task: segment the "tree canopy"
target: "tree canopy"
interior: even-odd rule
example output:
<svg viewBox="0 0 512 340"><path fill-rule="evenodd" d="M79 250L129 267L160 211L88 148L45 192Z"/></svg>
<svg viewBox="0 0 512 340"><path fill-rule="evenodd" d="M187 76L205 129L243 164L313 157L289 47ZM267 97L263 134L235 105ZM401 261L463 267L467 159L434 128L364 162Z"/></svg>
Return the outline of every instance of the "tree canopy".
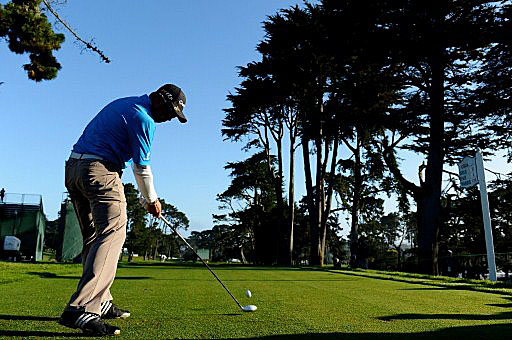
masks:
<svg viewBox="0 0 512 340"><path fill-rule="evenodd" d="M16 54L29 54L30 62L22 66L27 73L28 78L35 81L48 80L54 79L61 68L60 64L54 56L54 52L60 48L65 39L64 34L55 32L45 13L41 9L41 0L13 0L5 5L0 5L0 38L4 38L7 41L9 49Z"/></svg>

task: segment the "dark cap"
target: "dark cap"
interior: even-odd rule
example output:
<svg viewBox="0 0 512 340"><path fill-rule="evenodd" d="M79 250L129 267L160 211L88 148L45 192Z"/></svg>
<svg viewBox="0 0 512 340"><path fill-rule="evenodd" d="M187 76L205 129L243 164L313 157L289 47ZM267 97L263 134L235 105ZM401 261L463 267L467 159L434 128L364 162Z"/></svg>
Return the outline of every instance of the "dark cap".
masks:
<svg viewBox="0 0 512 340"><path fill-rule="evenodd" d="M184 114L183 110L186 104L186 99L185 95L182 90L178 86L171 84L165 84L159 88L156 92L161 94L166 104L173 107L178 119L182 123L186 123L187 119Z"/></svg>

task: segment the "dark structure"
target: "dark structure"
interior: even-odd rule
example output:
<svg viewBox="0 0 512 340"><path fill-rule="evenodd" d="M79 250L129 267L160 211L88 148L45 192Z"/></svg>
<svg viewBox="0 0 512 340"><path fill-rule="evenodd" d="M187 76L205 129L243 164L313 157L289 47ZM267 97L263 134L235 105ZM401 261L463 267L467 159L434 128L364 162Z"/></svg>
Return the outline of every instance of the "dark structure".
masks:
<svg viewBox="0 0 512 340"><path fill-rule="evenodd" d="M3 252L3 245L5 237L10 235L15 236L21 240L20 254L22 260L38 261L42 260L45 229L46 227L46 219L43 211L42 196L40 195L6 193L4 199L0 204L0 252Z"/></svg>
<svg viewBox="0 0 512 340"><path fill-rule="evenodd" d="M61 205L59 224L59 230L57 242L56 257L57 261L62 262L67 262L72 261L77 263L80 258L83 245L83 240L78 220L72 203L67 197Z"/></svg>

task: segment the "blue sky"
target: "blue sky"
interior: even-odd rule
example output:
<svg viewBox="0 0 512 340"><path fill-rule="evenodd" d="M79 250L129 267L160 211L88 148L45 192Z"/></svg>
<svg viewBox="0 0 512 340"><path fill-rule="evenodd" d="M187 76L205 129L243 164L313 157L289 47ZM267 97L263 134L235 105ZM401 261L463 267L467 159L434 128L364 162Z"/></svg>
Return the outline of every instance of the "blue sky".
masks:
<svg viewBox="0 0 512 340"><path fill-rule="evenodd" d="M55 80L36 83L27 78L22 66L28 59L27 55L19 56L10 52L4 41L0 42L0 81L5 82L0 87L0 185L9 193L30 193L42 195L46 214L49 219L56 219L64 191L64 164L72 147L87 124L102 107L116 98L149 93L165 83L172 82L182 87L187 96L186 114L190 121L186 124L176 122L158 124L152 154L152 165L157 193L186 213L191 222L191 230L200 230L212 227L212 213L218 213L216 195L226 189L230 181L224 167L227 162L239 161L249 156L241 151L241 145L223 141L220 131L224 108L230 107L225 96L240 83L236 67L260 58L254 47L264 38L261 22L280 9L303 2L290 0L217 0L87 1L70 0L57 10L86 40L93 38L97 44L113 62L109 64L102 63L97 55L82 51L71 35L66 33L66 41L56 55L63 67ZM422 161L416 157L406 156L405 174L413 181L417 176L417 165ZM297 163L297 199L304 191L300 154ZM507 167L502 159L489 168L502 172ZM123 177L124 182L135 182L129 169Z"/></svg>
<svg viewBox="0 0 512 340"><path fill-rule="evenodd" d="M188 124L170 123L158 124L152 152L152 163L157 193L186 213L191 222L191 229L203 229L212 227L211 214L217 212L216 195L226 189L229 183L227 172L223 168L226 162L242 160L246 157L237 145L222 141L221 131L222 109L227 108L226 95L239 84L236 67L258 59L255 45L265 37L261 24L267 16L302 1L280 0L241 1L237 0L109 1L70 1L58 8L61 15L85 39L93 38L98 46L113 61L109 64L102 63L97 55L83 51L66 32L66 41L56 55L63 68L56 79L38 83L28 80L22 66L28 59L27 55L15 55L9 51L4 41L0 42L0 81L5 82L0 87L0 153L1 157L0 184L9 193L33 193L42 195L45 212L49 219L57 218L63 192L64 162L86 125L101 108L116 98L149 93L165 83L172 82L182 87L187 96ZM123 182L134 182L131 171L125 171Z"/></svg>

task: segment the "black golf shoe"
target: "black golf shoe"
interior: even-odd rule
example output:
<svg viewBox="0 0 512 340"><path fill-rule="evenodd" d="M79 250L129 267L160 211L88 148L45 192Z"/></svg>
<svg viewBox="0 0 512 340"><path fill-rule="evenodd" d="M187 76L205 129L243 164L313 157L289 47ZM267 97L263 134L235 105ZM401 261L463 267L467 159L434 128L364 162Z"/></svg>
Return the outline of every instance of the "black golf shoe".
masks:
<svg viewBox="0 0 512 340"><path fill-rule="evenodd" d="M98 314L79 311L64 311L61 316L59 320L59 324L67 327L76 329L77 328L82 330L85 334L93 336L101 336L120 335L120 329L117 327L108 324L103 321Z"/></svg>
<svg viewBox="0 0 512 340"><path fill-rule="evenodd" d="M129 311L120 309L114 304L110 301L106 301L101 304L101 318L104 319L120 319L118 318L124 319L128 318L131 315Z"/></svg>

